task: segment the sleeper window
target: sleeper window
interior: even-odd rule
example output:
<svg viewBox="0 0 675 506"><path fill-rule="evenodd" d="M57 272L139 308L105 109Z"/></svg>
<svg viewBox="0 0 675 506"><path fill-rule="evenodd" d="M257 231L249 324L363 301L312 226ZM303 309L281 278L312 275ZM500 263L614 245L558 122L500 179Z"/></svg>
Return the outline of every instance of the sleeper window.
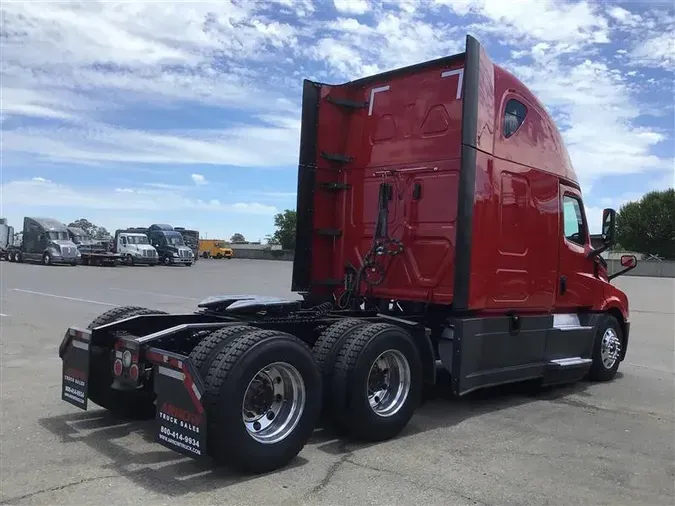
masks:
<svg viewBox="0 0 675 506"><path fill-rule="evenodd" d="M505 109L504 122L503 129L504 137L507 138L513 135L524 122L527 112L525 105L514 99L510 99L507 103Z"/></svg>
<svg viewBox="0 0 675 506"><path fill-rule="evenodd" d="M577 198L567 195L565 195L563 199L564 234L566 239L577 244L582 245L585 243L586 234L581 206Z"/></svg>

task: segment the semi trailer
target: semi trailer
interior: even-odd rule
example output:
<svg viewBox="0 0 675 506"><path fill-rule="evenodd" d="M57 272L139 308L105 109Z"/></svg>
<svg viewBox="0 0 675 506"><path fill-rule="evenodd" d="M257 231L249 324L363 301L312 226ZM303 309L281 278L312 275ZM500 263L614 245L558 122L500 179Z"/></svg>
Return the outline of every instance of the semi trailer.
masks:
<svg viewBox="0 0 675 506"><path fill-rule="evenodd" d="M193 253L193 261L196 262L199 257L200 242L199 235L199 230L187 229L183 227L174 227L174 230L178 231L182 235L185 245L191 249Z"/></svg>
<svg viewBox="0 0 675 506"><path fill-rule="evenodd" d="M127 233L144 234L147 238L149 243L157 252L159 261L165 265L180 265L191 266L194 261L194 254L191 248L185 245L182 234L170 225L166 224L153 224L148 227L135 227L116 231L116 237L118 233Z"/></svg>
<svg viewBox="0 0 675 506"><path fill-rule="evenodd" d="M519 79L492 61L476 39L468 35L463 53L336 85L303 81L297 196L297 233L291 285L298 299L239 294L214 295L200 302L193 313L172 313L136 306L115 308L100 315L86 327L68 327L58 351L63 363L62 399L86 411L89 401L127 417L155 417L155 441L178 452L257 474L287 465L306 445L320 417L330 421L341 436L377 442L398 436L421 402L424 387L436 383L439 365L451 375L449 387L456 396L493 385L530 380L546 385L582 380L608 381L615 377L629 343L630 319L628 297L610 281L636 266L635 256L622 257L623 270L610 276L601 253L614 243L615 210L603 210L601 247L592 248L581 188L558 129L540 101Z"/></svg>
<svg viewBox="0 0 675 506"><path fill-rule="evenodd" d="M0 259L3 259L7 258L7 252L9 247L14 245L14 230L13 226L7 225L7 218L0 218Z"/></svg>
<svg viewBox="0 0 675 506"><path fill-rule="evenodd" d="M91 239L85 231L79 227L72 227L68 226L67 229L71 240L76 246L81 255L80 262L83 265L90 265L94 266L99 265L115 266L119 263L120 255L108 250L108 241L97 240Z"/></svg>
<svg viewBox="0 0 675 506"><path fill-rule="evenodd" d="M62 264L78 265L81 255L76 245L72 242L66 225L52 218L30 217L24 217L21 243L7 247L7 259L11 262L40 262L45 265Z"/></svg>

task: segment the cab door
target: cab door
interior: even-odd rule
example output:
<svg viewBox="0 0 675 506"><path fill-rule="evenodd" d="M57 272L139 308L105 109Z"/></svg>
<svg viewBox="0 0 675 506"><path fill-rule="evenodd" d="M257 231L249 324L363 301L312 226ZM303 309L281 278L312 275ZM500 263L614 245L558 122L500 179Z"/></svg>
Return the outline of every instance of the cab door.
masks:
<svg viewBox="0 0 675 506"><path fill-rule="evenodd" d="M588 254L591 250L590 236L588 224L580 191L572 186L561 184L560 189L560 208L559 261L556 302L556 309L567 309L571 313L584 308L590 308L602 297L602 285L599 281L596 274L596 258L588 258Z"/></svg>

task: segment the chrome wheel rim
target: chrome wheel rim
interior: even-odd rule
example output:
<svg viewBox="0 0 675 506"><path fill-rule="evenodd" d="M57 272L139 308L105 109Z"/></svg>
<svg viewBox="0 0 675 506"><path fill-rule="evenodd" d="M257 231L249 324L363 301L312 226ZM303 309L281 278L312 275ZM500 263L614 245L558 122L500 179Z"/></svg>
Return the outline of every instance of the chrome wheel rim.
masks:
<svg viewBox="0 0 675 506"><path fill-rule="evenodd" d="M604 332L601 343L601 358L603 365L606 369L611 369L615 364L619 357L621 349L621 343L615 330L611 328L607 328Z"/></svg>
<svg viewBox="0 0 675 506"><path fill-rule="evenodd" d="M405 356L398 350L390 349L380 354L374 362L370 370L367 383L367 394L370 407L378 416L385 417L393 416L402 408L408 397L411 385L411 373L409 364Z"/></svg>
<svg viewBox="0 0 675 506"><path fill-rule="evenodd" d="M306 388L302 377L298 370L290 364L283 362L276 362L259 370L250 382L245 392L242 407L242 419L248 433L254 440L264 444L273 444L283 440L295 429L303 413L306 400Z"/></svg>

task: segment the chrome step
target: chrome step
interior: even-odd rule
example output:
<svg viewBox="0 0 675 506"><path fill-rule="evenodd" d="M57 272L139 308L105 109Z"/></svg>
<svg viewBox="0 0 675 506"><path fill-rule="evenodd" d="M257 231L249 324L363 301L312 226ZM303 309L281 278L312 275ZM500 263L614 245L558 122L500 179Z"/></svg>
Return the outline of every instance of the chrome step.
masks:
<svg viewBox="0 0 675 506"><path fill-rule="evenodd" d="M549 361L549 365L554 365L560 367L572 367L591 364L593 360L589 358L573 357L569 357L567 358L563 358Z"/></svg>

